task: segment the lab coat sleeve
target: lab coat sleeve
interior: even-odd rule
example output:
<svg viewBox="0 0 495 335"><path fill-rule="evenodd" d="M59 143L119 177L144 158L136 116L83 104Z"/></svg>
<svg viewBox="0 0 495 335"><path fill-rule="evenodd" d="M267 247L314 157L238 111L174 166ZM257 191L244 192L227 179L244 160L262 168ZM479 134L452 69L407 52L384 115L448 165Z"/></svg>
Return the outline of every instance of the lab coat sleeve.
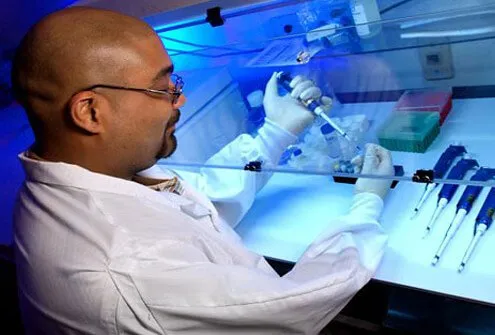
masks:
<svg viewBox="0 0 495 335"><path fill-rule="evenodd" d="M276 167L283 152L288 146L296 141L297 137L279 127L267 118L264 125L259 129L256 137L246 134L241 135L209 159L205 164L210 165L237 167L241 169L209 168L201 168L199 172L175 169L176 172L196 189L207 196L213 203L222 219L233 227L237 225L252 205L256 194L266 183L273 173L267 172L253 172L241 170L249 161L259 160L263 162L262 169Z"/></svg>
<svg viewBox="0 0 495 335"><path fill-rule="evenodd" d="M149 245L132 257L125 257L125 269L131 269L130 274L114 268L111 272L118 289L125 297L128 290L137 292L137 301L126 301L135 314L157 323L164 333L185 334L229 334L238 331L251 334L317 334L345 305L358 290L368 282L379 263L386 243L386 237L377 221L382 205L381 199L371 194L362 194L355 197L352 208L348 215L329 222L329 228L308 249L290 272L281 277L263 267L239 265L232 260L225 260L220 263L212 260L209 247L200 243L188 243L177 241L162 241ZM138 305L144 301L146 311L140 311Z"/></svg>

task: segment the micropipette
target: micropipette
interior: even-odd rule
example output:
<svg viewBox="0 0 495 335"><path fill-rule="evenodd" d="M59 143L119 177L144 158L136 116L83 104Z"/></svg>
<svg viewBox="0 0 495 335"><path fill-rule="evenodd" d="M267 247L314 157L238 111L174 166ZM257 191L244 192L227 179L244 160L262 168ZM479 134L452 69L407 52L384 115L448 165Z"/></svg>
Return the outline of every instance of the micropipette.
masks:
<svg viewBox="0 0 495 335"><path fill-rule="evenodd" d="M424 238L428 235L432 228L434 224L438 218L452 198L459 186L458 184L444 184L441 189L438 195L438 199L436 208L426 228ZM461 159L452 169L448 174L447 179L454 180L462 180L467 172L475 167L479 166L476 160L472 159Z"/></svg>
<svg viewBox="0 0 495 335"><path fill-rule="evenodd" d="M436 265L448 245L455 235L458 229L469 212L480 193L483 187L481 186L467 186L460 199L457 204L457 208L456 213L446 232L444 237L432 261L432 265ZM485 168L481 167L471 179L471 181L486 181L495 177L495 169Z"/></svg>
<svg viewBox="0 0 495 335"><path fill-rule="evenodd" d="M466 251L457 272L462 272L470 258L476 246L481 238L484 234L490 227L493 221L493 217L495 212L495 188L491 188L491 189L476 219L474 229L474 235Z"/></svg>
<svg viewBox="0 0 495 335"><path fill-rule="evenodd" d="M320 102L314 99L308 99L304 100L302 99L298 99L302 104L317 116L321 117L323 119L329 124L342 136L352 143L353 142L345 130L344 130L327 116L324 108ZM292 92L292 88L290 85L290 83L293 79L289 74L284 72L279 72L277 77L281 84L288 92ZM356 149L361 152L361 148L356 144Z"/></svg>
<svg viewBox="0 0 495 335"><path fill-rule="evenodd" d="M433 169L434 175L434 179L441 179L445 175L456 158L457 157L467 152L464 146L456 145L450 145L442 154L435 165ZM426 200L438 185L438 183L430 183L426 185L422 195L415 208L411 219L415 217Z"/></svg>

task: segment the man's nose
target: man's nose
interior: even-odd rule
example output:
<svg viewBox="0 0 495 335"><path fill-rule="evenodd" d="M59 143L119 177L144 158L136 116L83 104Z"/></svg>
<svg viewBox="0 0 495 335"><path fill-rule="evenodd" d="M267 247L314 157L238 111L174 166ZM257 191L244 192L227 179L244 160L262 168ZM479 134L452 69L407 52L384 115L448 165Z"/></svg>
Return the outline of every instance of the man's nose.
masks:
<svg viewBox="0 0 495 335"><path fill-rule="evenodd" d="M176 109L178 109L182 107L186 102L186 100L187 100L185 95L183 94L181 94L175 103L173 107Z"/></svg>

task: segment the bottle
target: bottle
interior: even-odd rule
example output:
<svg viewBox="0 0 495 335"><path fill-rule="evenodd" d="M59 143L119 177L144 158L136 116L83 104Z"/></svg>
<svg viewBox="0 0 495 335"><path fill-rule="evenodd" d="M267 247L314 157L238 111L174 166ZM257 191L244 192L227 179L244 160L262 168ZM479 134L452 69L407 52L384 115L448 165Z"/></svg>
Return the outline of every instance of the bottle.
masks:
<svg viewBox="0 0 495 335"><path fill-rule="evenodd" d="M366 138L369 138L370 133L375 134L369 131L370 127L369 121L365 115L361 114L355 115L349 115L342 119L341 125L346 131L352 141L341 141L341 150L343 154L344 159L351 159L362 153L356 150L356 145L363 149L366 143L371 142ZM370 141L375 143L378 141Z"/></svg>
<svg viewBox="0 0 495 335"><path fill-rule="evenodd" d="M287 164L289 162L293 155L294 151L298 149L298 148L293 146L289 146L282 154L280 159L278 163L278 165L282 166Z"/></svg>
<svg viewBox="0 0 495 335"><path fill-rule="evenodd" d="M356 30L360 38L365 39L373 37L381 32L381 23L379 22L381 18L378 6L376 0L351 0L350 5L353 19L356 26ZM375 22L377 23L368 24L371 22Z"/></svg>
<svg viewBox="0 0 495 335"><path fill-rule="evenodd" d="M290 160L288 162L288 166L297 169L303 169L307 162L307 157L305 156L300 148L295 148L295 149L292 153Z"/></svg>
<svg viewBox="0 0 495 335"><path fill-rule="evenodd" d="M309 53L313 55L323 50L327 50L324 52L337 53L350 53L357 52L361 50L358 37L354 31L354 29L350 29L340 24L330 24L309 32L306 36L305 45Z"/></svg>
<svg viewBox="0 0 495 335"><path fill-rule="evenodd" d="M327 146L322 134L321 135L320 127L318 127L310 126L312 127L308 130L303 139L304 139L303 143L304 145L304 151L312 150L321 152L326 150L326 146Z"/></svg>
<svg viewBox="0 0 495 335"><path fill-rule="evenodd" d="M330 171L332 164L332 159L327 155L325 155L311 148L296 148L293 152L291 158L288 162L287 165L292 168L300 170L313 171Z"/></svg>
<svg viewBox="0 0 495 335"><path fill-rule="evenodd" d="M255 133L264 123L265 114L263 106L263 91L257 90L250 93L247 97L247 99L249 106L248 116L247 121L247 132L251 134Z"/></svg>
<svg viewBox="0 0 495 335"><path fill-rule="evenodd" d="M321 126L320 130L325 139L325 140L327 144L327 149L328 155L332 158L338 158L340 155L340 150L339 135L335 130L330 124L327 123L322 126Z"/></svg>

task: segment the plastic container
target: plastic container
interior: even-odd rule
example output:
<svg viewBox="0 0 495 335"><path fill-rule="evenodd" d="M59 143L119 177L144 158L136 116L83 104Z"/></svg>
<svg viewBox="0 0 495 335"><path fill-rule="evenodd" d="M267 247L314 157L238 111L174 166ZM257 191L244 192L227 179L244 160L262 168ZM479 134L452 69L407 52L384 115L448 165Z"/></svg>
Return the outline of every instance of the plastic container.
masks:
<svg viewBox="0 0 495 335"><path fill-rule="evenodd" d="M302 147L304 148L297 148L294 150L290 159L287 163L288 166L292 168L301 170L326 171L331 171L332 159L327 155L321 153L320 151L310 148Z"/></svg>
<svg viewBox="0 0 495 335"><path fill-rule="evenodd" d="M306 47L310 50L310 54L313 55L321 51L332 54L335 53L348 53L361 51L360 40L356 31L352 26L354 25L352 15L348 1L333 0L326 6L317 5L318 7L314 13L310 13L303 9L297 14L301 20L306 22L307 32L305 42ZM328 10L328 13L322 14ZM316 19L317 15L320 19Z"/></svg>
<svg viewBox="0 0 495 335"><path fill-rule="evenodd" d="M340 155L340 150L339 135L335 130L330 124L324 124L320 129L323 136L324 137L327 144L327 150L326 150L328 154L331 158L338 158Z"/></svg>
<svg viewBox="0 0 495 335"><path fill-rule="evenodd" d="M308 165L309 159L303 152L300 148L295 148L295 149L292 153L290 160L287 163L288 166L297 169L302 169L306 167Z"/></svg>
<svg viewBox="0 0 495 335"><path fill-rule="evenodd" d="M379 10L378 5L376 0L351 0L350 5L353 19L356 26L356 30L359 37L364 39L373 37L381 32L381 24L379 23L381 20L381 16ZM371 22L375 22L377 23L369 24Z"/></svg>
<svg viewBox="0 0 495 335"><path fill-rule="evenodd" d="M311 37L306 39L304 44L308 49L310 54L313 55L318 53L323 50L328 53L345 53L358 52L361 48L359 43L359 39L353 29L338 27L338 31L333 28L326 28L330 26L328 25L324 27L319 28L307 34L308 37L311 33ZM313 37L317 35L322 36L318 38Z"/></svg>
<svg viewBox="0 0 495 335"><path fill-rule="evenodd" d="M380 145L390 150L395 151L417 152L422 153L426 151L439 133L440 129L439 120L439 113L433 112L421 112L394 112L384 125L378 132L378 138Z"/></svg>
<svg viewBox="0 0 495 335"><path fill-rule="evenodd" d="M280 165L286 165L292 157L295 150L301 150L296 147L292 146L289 146L282 154L280 159L278 163Z"/></svg>
<svg viewBox="0 0 495 335"><path fill-rule="evenodd" d="M341 136L339 138L341 159L346 160L350 160L360 153L356 151L356 146L364 147L365 142L365 138L369 129L369 122L366 116L362 114L358 114L356 115L349 115L342 118L337 121L340 127L345 130L349 137L351 141Z"/></svg>
<svg viewBox="0 0 495 335"><path fill-rule="evenodd" d="M395 105L395 111L418 112L418 111L435 112L439 113L440 119L440 125L442 125L450 112L452 107L452 90L448 89L421 89L417 90L409 90L405 91Z"/></svg>
<svg viewBox="0 0 495 335"><path fill-rule="evenodd" d="M265 114L263 106L263 100L264 96L263 91L257 90L250 93L247 97L247 99L249 106L247 125L247 129L248 133L254 133L264 124Z"/></svg>

